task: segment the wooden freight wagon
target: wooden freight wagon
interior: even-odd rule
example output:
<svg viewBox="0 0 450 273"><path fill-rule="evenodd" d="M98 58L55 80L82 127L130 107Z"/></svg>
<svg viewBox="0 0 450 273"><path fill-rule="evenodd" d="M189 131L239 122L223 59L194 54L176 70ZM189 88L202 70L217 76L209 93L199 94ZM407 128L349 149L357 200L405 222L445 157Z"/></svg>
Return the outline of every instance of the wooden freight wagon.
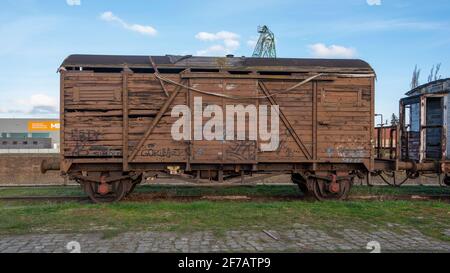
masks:
<svg viewBox="0 0 450 273"><path fill-rule="evenodd" d="M313 192L318 199L346 197L354 177L372 170L374 166L374 155L372 145L374 106L374 71L366 62L359 60L271 59L236 57L150 56L113 56L71 55L60 66L61 82L61 171L80 183L95 202L121 200L144 176L171 175L184 180L199 182L213 180L223 184L225 180L247 182L273 175L289 173L303 191ZM277 128L278 134L269 139L267 133Z"/></svg>

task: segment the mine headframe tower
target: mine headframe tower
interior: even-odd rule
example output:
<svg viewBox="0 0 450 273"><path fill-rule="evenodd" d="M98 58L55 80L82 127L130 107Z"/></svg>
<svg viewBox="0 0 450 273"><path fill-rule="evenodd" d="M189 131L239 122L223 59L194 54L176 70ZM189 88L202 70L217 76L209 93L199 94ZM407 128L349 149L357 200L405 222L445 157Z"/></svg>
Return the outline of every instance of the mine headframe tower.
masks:
<svg viewBox="0 0 450 273"><path fill-rule="evenodd" d="M254 57L269 58L276 58L276 54L275 37L273 32L265 25L263 26L259 26L258 29L258 33L260 33L260 36L252 56Z"/></svg>

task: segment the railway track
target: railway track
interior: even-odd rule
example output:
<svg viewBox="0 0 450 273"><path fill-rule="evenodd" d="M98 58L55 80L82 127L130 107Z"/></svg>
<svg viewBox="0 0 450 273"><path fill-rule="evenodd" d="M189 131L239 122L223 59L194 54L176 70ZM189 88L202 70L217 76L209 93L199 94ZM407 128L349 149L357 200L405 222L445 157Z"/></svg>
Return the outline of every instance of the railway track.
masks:
<svg viewBox="0 0 450 273"><path fill-rule="evenodd" d="M211 201L233 201L237 202L256 201L262 202L266 201L307 201L312 199L294 195L290 196L256 196L236 195L216 196L218 195L186 196L177 196L169 195L137 193L125 198L124 201L131 202L168 201L187 202L204 200ZM412 201L441 201L450 202L450 195L355 195L348 198L349 201L393 201L397 200ZM89 202L89 198L86 196L12 196L8 197L0 197L0 201L24 201L61 202L77 201L80 202Z"/></svg>
<svg viewBox="0 0 450 273"><path fill-rule="evenodd" d="M56 201L64 202L67 201L89 201L88 197L84 196L8 196L6 197L0 197L0 201Z"/></svg>

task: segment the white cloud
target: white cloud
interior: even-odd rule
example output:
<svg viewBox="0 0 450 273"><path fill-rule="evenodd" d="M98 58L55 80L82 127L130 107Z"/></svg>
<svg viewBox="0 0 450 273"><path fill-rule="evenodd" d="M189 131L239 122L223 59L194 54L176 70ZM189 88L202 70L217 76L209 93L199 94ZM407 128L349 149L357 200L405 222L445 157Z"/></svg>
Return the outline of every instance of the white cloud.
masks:
<svg viewBox="0 0 450 273"><path fill-rule="evenodd" d="M240 42L236 40L224 40L225 47L230 50L233 51L239 48L240 44Z"/></svg>
<svg viewBox="0 0 450 273"><path fill-rule="evenodd" d="M251 39L247 41L247 46L251 48L255 48L257 44L257 40L253 39Z"/></svg>
<svg viewBox="0 0 450 273"><path fill-rule="evenodd" d="M380 6L382 3L382 1L380 0L367 0L367 4L371 6Z"/></svg>
<svg viewBox="0 0 450 273"><path fill-rule="evenodd" d="M221 31L216 33L200 32L196 35L195 34L195 38L200 40L203 41L208 41L227 40L237 40L239 39L239 35L236 34L231 32L225 31Z"/></svg>
<svg viewBox="0 0 450 273"><path fill-rule="evenodd" d="M240 47L240 40L239 42L240 36L237 34L232 32L226 31L221 31L216 33L200 32L194 36L195 38L201 41L208 42L221 42L224 44L215 44L211 46L206 49L197 51L197 55L203 56L206 55L223 55L232 53Z"/></svg>
<svg viewBox="0 0 450 273"><path fill-rule="evenodd" d="M220 45L214 45L212 46L211 46L206 49L197 51L197 55L201 56L212 55L225 55L230 53L224 46Z"/></svg>
<svg viewBox="0 0 450 273"><path fill-rule="evenodd" d="M13 100L3 105L0 109L0 117L31 117L54 116L59 113L59 100L55 97L43 94L37 93L25 98Z"/></svg>
<svg viewBox="0 0 450 273"><path fill-rule="evenodd" d="M81 4L81 0L66 0L67 5L72 6L80 6Z"/></svg>
<svg viewBox="0 0 450 273"><path fill-rule="evenodd" d="M147 26L138 24L131 24L125 21L108 10L107 12L102 13L100 17L101 19L107 22L111 22L120 24L122 27L128 30L139 33L145 35L151 36L155 36L157 34L157 30L151 26Z"/></svg>
<svg viewBox="0 0 450 273"><path fill-rule="evenodd" d="M342 46L336 45L332 45L328 46L322 43L317 43L309 46L311 53L314 57L325 58L352 58L356 56L356 50L353 48L349 48Z"/></svg>
<svg viewBox="0 0 450 273"><path fill-rule="evenodd" d="M57 98L53 97L43 94L34 94L29 97L25 99L21 99L13 101L7 106L0 110L0 114L11 115L27 115L31 116L54 115L59 112L59 103Z"/></svg>
<svg viewBox="0 0 450 273"><path fill-rule="evenodd" d="M48 113L46 114L56 113L59 111L58 108L59 103L57 98L53 97L43 94L32 94L29 98L17 100L17 107L16 112L22 112L30 114L41 114Z"/></svg>

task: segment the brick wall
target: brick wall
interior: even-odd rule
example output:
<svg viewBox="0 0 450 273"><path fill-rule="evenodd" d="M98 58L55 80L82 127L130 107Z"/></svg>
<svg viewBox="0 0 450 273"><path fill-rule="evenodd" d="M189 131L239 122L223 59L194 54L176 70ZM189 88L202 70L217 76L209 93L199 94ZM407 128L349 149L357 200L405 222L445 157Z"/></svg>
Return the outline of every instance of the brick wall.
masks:
<svg viewBox="0 0 450 273"><path fill-rule="evenodd" d="M50 171L45 174L41 174L40 169L41 160L52 158L58 158L60 154L0 154L0 186L5 185L64 185L67 181L61 176L59 171Z"/></svg>

